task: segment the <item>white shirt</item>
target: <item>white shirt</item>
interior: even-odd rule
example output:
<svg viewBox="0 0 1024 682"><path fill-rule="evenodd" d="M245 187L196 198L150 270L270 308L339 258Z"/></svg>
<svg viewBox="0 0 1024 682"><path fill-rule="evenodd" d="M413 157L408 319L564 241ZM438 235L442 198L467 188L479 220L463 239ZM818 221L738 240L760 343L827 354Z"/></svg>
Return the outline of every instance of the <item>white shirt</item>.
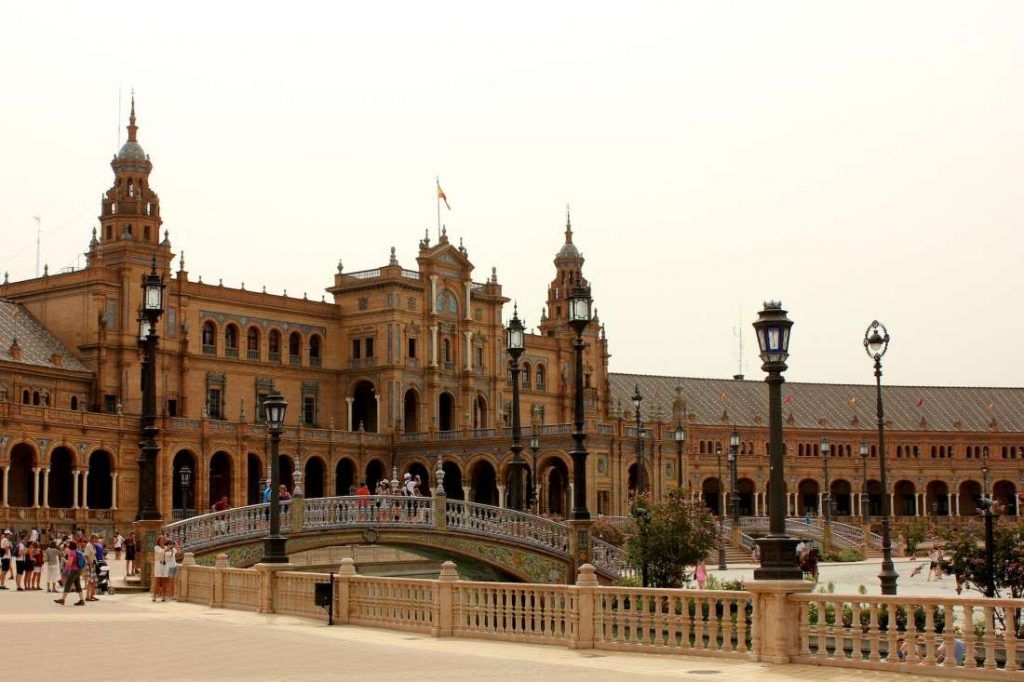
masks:
<svg viewBox="0 0 1024 682"><path fill-rule="evenodd" d="M114 549L120 549L123 544L123 537L119 534L115 536L114 543Z"/></svg>
<svg viewBox="0 0 1024 682"><path fill-rule="evenodd" d="M6 537L3 537L0 541L0 554L2 554L2 558L10 559L12 556L13 543Z"/></svg>
<svg viewBox="0 0 1024 682"><path fill-rule="evenodd" d="M33 529L30 533L29 541L32 542L37 542L39 537L39 533L37 529Z"/></svg>

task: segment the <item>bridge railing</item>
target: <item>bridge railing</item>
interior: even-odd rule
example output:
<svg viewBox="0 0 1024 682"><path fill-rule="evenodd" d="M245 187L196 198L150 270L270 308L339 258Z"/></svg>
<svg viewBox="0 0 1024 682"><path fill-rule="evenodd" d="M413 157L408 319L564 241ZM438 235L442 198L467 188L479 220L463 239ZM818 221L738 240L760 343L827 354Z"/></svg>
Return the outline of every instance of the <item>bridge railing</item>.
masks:
<svg viewBox="0 0 1024 682"><path fill-rule="evenodd" d="M548 549L562 555L569 555L569 530L567 526L532 514L476 503L449 499L446 503L445 518L445 525L447 529L474 533L515 540L523 543Z"/></svg>
<svg viewBox="0 0 1024 682"><path fill-rule="evenodd" d="M821 541L825 537L822 527L813 523L809 524L798 518L786 518L786 529L797 535ZM746 529L755 530L769 530L769 519L765 517L741 517L741 526ZM859 549L861 544L859 539L852 539L846 535L833 532L832 537L833 544L838 547Z"/></svg>
<svg viewBox="0 0 1024 682"><path fill-rule="evenodd" d="M429 528L434 526L435 498L427 497L384 496L345 496L341 497L315 498L305 500L305 514L302 530L315 530L335 528L377 526L408 526Z"/></svg>
<svg viewBox="0 0 1024 682"><path fill-rule="evenodd" d="M591 563L603 574L612 576L627 577L635 575L636 571L628 565L625 551L605 541L595 537L592 541L591 548Z"/></svg>
<svg viewBox="0 0 1024 682"><path fill-rule="evenodd" d="M177 544L185 551L193 551L231 541L266 536L269 532L269 503L262 503L193 517L172 523L163 528L164 536ZM283 501L281 505L281 525L284 532L291 527L291 505L289 501Z"/></svg>

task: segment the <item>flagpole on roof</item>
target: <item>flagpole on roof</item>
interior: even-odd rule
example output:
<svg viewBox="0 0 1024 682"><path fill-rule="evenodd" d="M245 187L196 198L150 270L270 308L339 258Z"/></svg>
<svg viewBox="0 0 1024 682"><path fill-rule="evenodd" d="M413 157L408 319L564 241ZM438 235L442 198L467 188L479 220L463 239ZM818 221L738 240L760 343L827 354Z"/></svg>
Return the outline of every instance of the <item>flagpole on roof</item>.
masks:
<svg viewBox="0 0 1024 682"><path fill-rule="evenodd" d="M440 203L441 199L440 194L441 194L439 182L439 176L435 176L436 187L435 196L436 201L437 221L437 235L440 235L441 226L440 219Z"/></svg>

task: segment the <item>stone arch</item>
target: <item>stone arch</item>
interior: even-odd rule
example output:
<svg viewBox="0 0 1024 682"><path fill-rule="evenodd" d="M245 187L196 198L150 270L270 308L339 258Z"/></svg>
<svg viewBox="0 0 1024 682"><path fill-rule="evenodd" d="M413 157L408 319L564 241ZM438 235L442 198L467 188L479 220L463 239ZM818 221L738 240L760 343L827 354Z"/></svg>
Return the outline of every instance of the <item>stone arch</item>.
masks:
<svg viewBox="0 0 1024 682"><path fill-rule="evenodd" d="M387 470L383 462L377 458L372 458L367 462L365 472L365 479L368 487L372 493L375 493L377 485L379 481L388 479Z"/></svg>
<svg viewBox="0 0 1024 682"><path fill-rule="evenodd" d="M279 459L279 484L284 486L291 493L294 488L294 481L295 461L291 455L285 454L280 454Z"/></svg>
<svg viewBox="0 0 1024 682"><path fill-rule="evenodd" d="M1005 513L1009 515L1017 515L1017 496L1016 487L1014 483L1008 480L998 480L993 484L992 491L992 496L994 500L1005 507Z"/></svg>
<svg viewBox="0 0 1024 682"><path fill-rule="evenodd" d="M446 390L439 392L437 401L438 413L438 431L450 431L455 430L457 421L456 418L456 400L452 393Z"/></svg>
<svg viewBox="0 0 1024 682"><path fill-rule="evenodd" d="M499 500L497 488L497 470L493 461L487 457L477 457L472 465L466 466L471 484L471 501L478 503L497 506Z"/></svg>
<svg viewBox="0 0 1024 682"><path fill-rule="evenodd" d="M462 500L466 497L463 488L463 481L462 470L458 462L453 459L447 459L442 461L442 468L445 474L444 485L446 496L451 499Z"/></svg>
<svg viewBox="0 0 1024 682"><path fill-rule="evenodd" d="M377 392L375 385L370 380L361 380L356 383L353 390L352 418L353 422L350 426L350 430L357 431L361 427L367 432L377 432L378 423L377 402L376 396Z"/></svg>
<svg viewBox="0 0 1024 682"><path fill-rule="evenodd" d="M928 481L926 488L925 514L932 516L950 516L949 497L949 488L945 481L937 480Z"/></svg>
<svg viewBox="0 0 1024 682"><path fill-rule="evenodd" d="M830 482L830 492L831 502L833 506L833 513L838 516L848 516L852 515L853 507L852 488L851 484L848 480L839 478Z"/></svg>
<svg viewBox="0 0 1024 682"><path fill-rule="evenodd" d="M37 451L33 443L23 441L13 445L9 451L10 477L8 493L9 505L13 507L30 507L34 505L33 495L34 491L33 474L33 469L37 464Z"/></svg>
<svg viewBox="0 0 1024 682"><path fill-rule="evenodd" d="M259 327L255 325L250 325L246 331L246 358L250 360L261 360L261 333Z"/></svg>
<svg viewBox="0 0 1024 682"><path fill-rule="evenodd" d="M866 482L864 489L864 496L862 499L862 514L866 516L880 516L882 512L883 489L880 481L876 479L871 479Z"/></svg>
<svg viewBox="0 0 1024 682"><path fill-rule="evenodd" d="M320 335L316 333L310 335L308 343L308 350L309 364L314 367L322 365L323 342Z"/></svg>
<svg viewBox="0 0 1024 682"><path fill-rule="evenodd" d="M973 516L977 514L979 507L979 502L982 495L982 487L980 483L971 479L960 482L958 490L958 502L959 512L961 516Z"/></svg>
<svg viewBox="0 0 1024 682"><path fill-rule="evenodd" d="M239 349L239 338L240 334L238 325L234 322L229 322L225 327L224 340L225 355L229 357L237 357Z"/></svg>
<svg viewBox="0 0 1024 682"><path fill-rule="evenodd" d="M473 410L473 427L480 429L488 428L489 423L488 416L488 410L487 399L482 393L478 393L474 401Z"/></svg>
<svg viewBox="0 0 1024 682"><path fill-rule="evenodd" d="M246 504L251 505L261 503L263 498L262 485L265 481L265 468L261 457L258 453L248 452L246 458Z"/></svg>
<svg viewBox="0 0 1024 682"><path fill-rule="evenodd" d="M718 516L721 510L721 499L722 488L720 480L715 476L711 476L704 479L701 484L701 493L704 503L714 516Z"/></svg>
<svg viewBox="0 0 1024 682"><path fill-rule="evenodd" d="M302 335L299 331L295 330L288 335L288 346L289 364L297 365L301 364L301 359L303 344L303 340Z"/></svg>
<svg viewBox="0 0 1024 682"><path fill-rule="evenodd" d="M218 332L216 322L210 318L203 321L201 328L201 339L202 349L204 354L212 355L216 353L217 337Z"/></svg>
<svg viewBox="0 0 1024 682"><path fill-rule="evenodd" d="M797 513L802 516L807 513L814 515L819 515L821 511L819 504L819 498L820 486L817 480L806 478L799 482L797 487L798 503Z"/></svg>
<svg viewBox="0 0 1024 682"><path fill-rule="evenodd" d="M405 391L403 398L403 429L408 433L418 433L422 431L419 412L420 398L418 391L414 388L410 388Z"/></svg>
<svg viewBox="0 0 1024 682"><path fill-rule="evenodd" d="M362 479L358 480L356 464L350 457L341 457L335 465L335 489L334 494L337 496L346 496L353 495L355 491ZM371 494L374 489L371 487Z"/></svg>
<svg viewBox="0 0 1024 682"><path fill-rule="evenodd" d="M227 497L232 505L237 502L231 499L232 492L233 462L231 455L223 450L218 450L211 456L208 466L208 506L210 507L223 497Z"/></svg>
<svg viewBox="0 0 1024 682"><path fill-rule="evenodd" d="M74 499L75 477L73 472L76 466L76 457L75 452L71 447L64 445L58 445L51 450L49 457L49 471L46 483L48 487L48 503L50 507L59 508L72 508Z"/></svg>
<svg viewBox="0 0 1024 682"><path fill-rule="evenodd" d="M92 509L111 509L113 504L113 476L115 468L115 459L111 453L105 450L99 449L91 453L88 460L89 472L86 488L86 505Z"/></svg>
<svg viewBox="0 0 1024 682"><path fill-rule="evenodd" d="M268 360L271 362L280 362L282 357L283 335L279 329L275 328L271 328L268 332Z"/></svg>
<svg viewBox="0 0 1024 682"><path fill-rule="evenodd" d="M915 484L909 480L904 479L896 482L893 487L893 505L892 514L899 516L914 516L917 512L917 500Z"/></svg>
<svg viewBox="0 0 1024 682"><path fill-rule="evenodd" d="M306 498L320 498L325 496L326 474L326 464L322 457L315 455L307 458L304 463L303 493Z"/></svg>
<svg viewBox="0 0 1024 682"><path fill-rule="evenodd" d="M747 477L742 477L737 482L736 486L737 490L738 509L740 516L752 516L754 513L754 499L756 491L756 485L754 481Z"/></svg>
<svg viewBox="0 0 1024 682"><path fill-rule="evenodd" d="M192 451L187 449L177 451L172 461L172 477L171 481L172 495L172 507L177 518L182 518L193 515L196 508L195 499L196 481L198 465L198 459ZM183 478L184 471L187 475Z"/></svg>
<svg viewBox="0 0 1024 682"><path fill-rule="evenodd" d="M549 452L539 460L537 467L537 477L540 487L540 512L556 516L567 517L571 508L570 489L571 473L572 469L561 453Z"/></svg>

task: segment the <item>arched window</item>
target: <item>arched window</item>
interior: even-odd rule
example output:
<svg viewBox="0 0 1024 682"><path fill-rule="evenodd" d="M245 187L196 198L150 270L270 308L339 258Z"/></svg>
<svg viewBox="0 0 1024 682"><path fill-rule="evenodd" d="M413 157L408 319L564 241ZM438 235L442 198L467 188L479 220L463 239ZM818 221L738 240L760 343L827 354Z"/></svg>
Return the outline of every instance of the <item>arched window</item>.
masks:
<svg viewBox="0 0 1024 682"><path fill-rule="evenodd" d="M444 314L453 314L457 315L458 309L457 298L450 290L443 290L438 293L436 302L437 312Z"/></svg>
<svg viewBox="0 0 1024 682"><path fill-rule="evenodd" d="M73 412L78 410L78 400L77 396L72 396L70 400L70 408Z"/></svg>
<svg viewBox="0 0 1024 682"><path fill-rule="evenodd" d="M310 337L309 344L309 362L311 366L317 367L321 366L321 340L319 335L315 334Z"/></svg>
<svg viewBox="0 0 1024 682"><path fill-rule="evenodd" d="M272 362L280 362L281 358L281 333L275 329L270 331L268 338L268 359Z"/></svg>
<svg viewBox="0 0 1024 682"><path fill-rule="evenodd" d="M443 350L443 361L447 363L452 362L451 343L448 338L444 338L442 346Z"/></svg>
<svg viewBox="0 0 1024 682"><path fill-rule="evenodd" d="M24 389L22 393L22 404L27 405L31 403L31 395L29 389Z"/></svg>
<svg viewBox="0 0 1024 682"><path fill-rule="evenodd" d="M208 355L214 355L216 347L216 325L211 321L207 321L203 323L202 332L202 346L203 354Z"/></svg>
<svg viewBox="0 0 1024 682"><path fill-rule="evenodd" d="M294 330L289 336L289 360L290 364L297 365L301 364L301 351L302 341L300 333Z"/></svg>
<svg viewBox="0 0 1024 682"><path fill-rule="evenodd" d="M253 326L248 328L247 332L246 357L250 360L260 360L260 333L258 328Z"/></svg>
<svg viewBox="0 0 1024 682"><path fill-rule="evenodd" d="M40 405L41 401L39 392L33 392L32 397L32 404L36 406Z"/></svg>
<svg viewBox="0 0 1024 682"><path fill-rule="evenodd" d="M543 364L538 364L536 370L536 390L541 391L545 390L545 368Z"/></svg>
<svg viewBox="0 0 1024 682"><path fill-rule="evenodd" d="M233 324L229 324L225 330L225 355L228 357L238 358L239 342L239 336L238 327Z"/></svg>
<svg viewBox="0 0 1024 682"><path fill-rule="evenodd" d="M531 376L532 368L529 363L524 363L522 370L520 374L521 380L521 388L525 389L529 389L531 386Z"/></svg>

